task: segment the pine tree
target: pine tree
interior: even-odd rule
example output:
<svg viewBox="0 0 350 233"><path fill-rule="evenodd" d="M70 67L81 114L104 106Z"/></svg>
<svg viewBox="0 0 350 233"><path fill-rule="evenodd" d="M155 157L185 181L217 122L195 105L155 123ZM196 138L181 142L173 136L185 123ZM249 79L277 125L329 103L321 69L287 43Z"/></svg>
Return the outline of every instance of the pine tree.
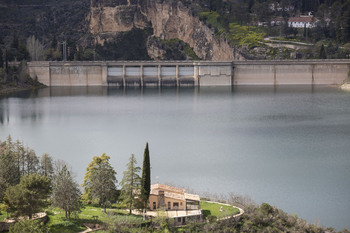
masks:
<svg viewBox="0 0 350 233"><path fill-rule="evenodd" d="M148 201L150 193L151 185L151 178L150 163L149 150L148 143L147 141L146 146L144 152L143 165L142 170L141 189L141 199L142 199L144 203L144 206L146 209Z"/></svg>
<svg viewBox="0 0 350 233"><path fill-rule="evenodd" d="M47 199L49 194L51 190L50 181L46 176L41 176L37 174L30 174L32 175L22 177L20 183L14 186L9 187L5 192L4 203L10 212L12 212L16 217L21 216L28 216L30 219L36 213L42 211L45 207L47 203Z"/></svg>
<svg viewBox="0 0 350 233"><path fill-rule="evenodd" d="M11 186L17 185L20 181L20 175L16 161L14 153L10 150L9 149L5 149L1 154L0 152L0 201L1 201L4 195L6 189Z"/></svg>
<svg viewBox="0 0 350 233"><path fill-rule="evenodd" d="M123 174L123 178L121 183L122 187L121 193L125 203L129 204L129 211L130 215L134 206L135 200L136 195L139 193L140 187L140 183L141 179L139 175L141 168L136 166L137 162L135 157L133 153L129 159L129 161L127 165L127 169Z"/></svg>

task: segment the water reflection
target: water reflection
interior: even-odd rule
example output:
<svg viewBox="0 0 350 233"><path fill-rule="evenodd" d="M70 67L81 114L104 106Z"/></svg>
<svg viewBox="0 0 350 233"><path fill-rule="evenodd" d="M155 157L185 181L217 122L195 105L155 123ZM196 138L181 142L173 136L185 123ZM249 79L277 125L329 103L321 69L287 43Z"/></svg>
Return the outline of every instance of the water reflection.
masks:
<svg viewBox="0 0 350 233"><path fill-rule="evenodd" d="M156 95L169 95L188 94L192 95L198 93L198 87L192 87L170 88L144 87L107 87L98 86L94 87L50 87L41 89L37 91L36 97L51 97L74 96L123 96ZM230 91L230 88L226 89Z"/></svg>
<svg viewBox="0 0 350 233"><path fill-rule="evenodd" d="M6 99L0 99L0 123L1 125L6 124L8 124L9 120L9 107L8 100Z"/></svg>
<svg viewBox="0 0 350 233"><path fill-rule="evenodd" d="M44 93L47 94L51 97L68 96L87 96L85 95L94 96L103 96L107 95L107 91L106 87L98 86L94 87L90 87L84 86L86 87L82 87L78 86L80 87L52 87L43 89L43 91L47 91ZM47 89L49 90L44 90Z"/></svg>
<svg viewBox="0 0 350 233"><path fill-rule="evenodd" d="M208 95L244 94L251 95L253 96L267 93L276 94L288 94L329 92L330 89L338 90L337 86L324 86L300 85L292 86L294 85L282 86L271 86L267 85L265 86L236 86L196 87L164 87L160 88L156 87L116 87L94 86L58 87L49 87L35 90L23 91L9 95L8 97L0 97L0 99L12 98L12 97L25 99L30 98L54 97L73 96L117 96L158 95L179 95L188 94L196 96L201 94Z"/></svg>
<svg viewBox="0 0 350 233"><path fill-rule="evenodd" d="M296 86L238 86L226 87L181 87L177 88L171 87L165 87L161 88L155 87L105 87L101 86L69 87L51 87L14 93L6 97L0 98L0 125L9 124L10 120L10 105L9 101L15 101L25 100L27 103L20 108L13 109L19 112L19 116L24 120L29 120L32 122L38 122L43 116L43 109L40 105L40 98L53 97L96 96L114 96L118 97L127 96L160 96L168 98L174 97L193 96L190 98L196 98L199 96L205 96L205 98L212 98L223 97L229 95L233 96L237 95L252 98L271 96L272 99L276 94L280 98L292 96L296 96L308 93L329 93L329 91L338 91L338 88L334 86L323 86L300 85ZM305 116L302 114L292 116L276 115L272 114L263 116L260 120L295 120L305 119L314 120L320 119L316 116ZM314 104L323 105L327 106L327 99L318 99L314 100ZM344 92L344 95L350 95L348 92Z"/></svg>

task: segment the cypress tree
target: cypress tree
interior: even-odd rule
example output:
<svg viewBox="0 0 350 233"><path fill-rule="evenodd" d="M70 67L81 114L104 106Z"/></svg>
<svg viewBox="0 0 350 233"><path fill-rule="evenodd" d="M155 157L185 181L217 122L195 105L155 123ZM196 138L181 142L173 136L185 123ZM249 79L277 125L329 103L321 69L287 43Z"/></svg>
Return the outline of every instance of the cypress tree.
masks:
<svg viewBox="0 0 350 233"><path fill-rule="evenodd" d="M3 68L3 53L0 47L0 68Z"/></svg>
<svg viewBox="0 0 350 233"><path fill-rule="evenodd" d="M149 198L151 187L151 179L150 172L151 174L150 167L150 159L149 154L148 141L146 144L146 147L144 151L143 166L142 170L141 187L141 197L144 202L145 208L147 207L147 203Z"/></svg>
<svg viewBox="0 0 350 233"><path fill-rule="evenodd" d="M8 53L6 48L5 53L5 69L7 75L9 71L8 66Z"/></svg>
<svg viewBox="0 0 350 233"><path fill-rule="evenodd" d="M319 58L322 59L326 59L327 58L325 49L323 44L322 44L320 49L320 53Z"/></svg>

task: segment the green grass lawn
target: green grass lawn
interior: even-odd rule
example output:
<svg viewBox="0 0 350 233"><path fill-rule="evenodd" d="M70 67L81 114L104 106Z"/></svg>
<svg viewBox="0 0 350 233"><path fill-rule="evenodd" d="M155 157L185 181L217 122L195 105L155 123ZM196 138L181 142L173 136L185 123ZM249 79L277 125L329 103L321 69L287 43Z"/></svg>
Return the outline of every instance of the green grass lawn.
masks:
<svg viewBox="0 0 350 233"><path fill-rule="evenodd" d="M58 208L49 209L47 212L48 214L48 220L47 225L50 229L50 232L57 233L65 232L66 233L71 233L80 232L86 230L86 227L82 224L87 223L95 223L97 222L101 224L111 222L122 224L131 225L140 225L143 221L142 216L132 215L129 216L127 211L114 208L107 209L107 214L104 213L103 208L97 206L91 205L87 205L82 208L81 212L76 215L72 215L70 220L65 218L65 212ZM217 216L215 217L220 218L234 215L239 213L238 209L233 207L214 203L209 203L205 201L201 201L201 208L203 212L206 217L210 215ZM5 212L1 212L0 217L0 221L7 217ZM97 220L94 220L93 216L97 216ZM220 211L221 205L223 210L224 211Z"/></svg>
<svg viewBox="0 0 350 233"><path fill-rule="evenodd" d="M216 216L218 218L232 216L239 213L240 212L239 209L235 208L235 207L223 205L215 203L210 203L205 201L201 201L200 204L201 208L203 211L203 213L205 216L206 217L210 215ZM220 211L221 206L223 211Z"/></svg>
<svg viewBox="0 0 350 233"><path fill-rule="evenodd" d="M49 222L48 220L47 226L49 226L51 230L50 232L57 233L65 232L68 233L78 232L86 230L86 228L82 223L92 223L96 222L100 223L114 221L133 223L142 221L142 216L127 215L127 211L122 210L118 209L107 209L107 214L104 213L103 208L97 206L89 205L85 205L82 211L75 216L73 215L69 221L65 217L65 212L62 210L57 208L51 209L48 212ZM93 220L93 216L97 216L97 220Z"/></svg>

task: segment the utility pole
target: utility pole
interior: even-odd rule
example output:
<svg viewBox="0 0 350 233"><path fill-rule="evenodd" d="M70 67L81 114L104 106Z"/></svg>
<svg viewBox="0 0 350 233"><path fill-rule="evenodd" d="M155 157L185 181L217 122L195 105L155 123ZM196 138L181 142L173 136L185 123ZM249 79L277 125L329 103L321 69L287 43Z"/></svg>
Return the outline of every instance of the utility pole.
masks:
<svg viewBox="0 0 350 233"><path fill-rule="evenodd" d="M67 61L67 44L65 40L62 44L63 46L63 61Z"/></svg>

